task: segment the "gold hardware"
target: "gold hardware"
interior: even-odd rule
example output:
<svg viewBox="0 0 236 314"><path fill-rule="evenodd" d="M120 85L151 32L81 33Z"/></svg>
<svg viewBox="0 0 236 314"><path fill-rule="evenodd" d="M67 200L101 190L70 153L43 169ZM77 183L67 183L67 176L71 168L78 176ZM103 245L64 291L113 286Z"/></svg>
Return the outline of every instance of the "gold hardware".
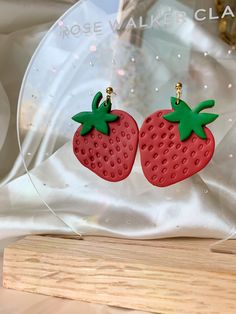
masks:
<svg viewBox="0 0 236 314"><path fill-rule="evenodd" d="M110 95L114 93L114 92L112 87L107 87L106 90L107 95L112 96Z"/></svg>
<svg viewBox="0 0 236 314"><path fill-rule="evenodd" d="M112 95L116 95L116 94L113 89L112 87L107 87L106 90L106 95L107 93L106 99L107 101L111 99L111 95L114 94Z"/></svg>
<svg viewBox="0 0 236 314"><path fill-rule="evenodd" d="M180 82L178 82L175 87L176 91L176 100L177 98L176 103L179 104L182 93L182 83Z"/></svg>

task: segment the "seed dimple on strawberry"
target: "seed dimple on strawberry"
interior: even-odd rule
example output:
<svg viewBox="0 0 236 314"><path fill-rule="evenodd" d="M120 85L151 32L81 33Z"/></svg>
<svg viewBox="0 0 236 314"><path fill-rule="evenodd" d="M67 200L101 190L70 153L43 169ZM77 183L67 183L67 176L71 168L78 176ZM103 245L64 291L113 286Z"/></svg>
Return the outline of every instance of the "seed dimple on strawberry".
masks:
<svg viewBox="0 0 236 314"><path fill-rule="evenodd" d="M73 117L72 119L82 124L75 133L73 141L73 151L78 160L86 167L102 178L108 181L115 182L125 179L131 172L135 158L138 144L138 128L134 119L126 112L119 110L111 110L111 103L109 98L99 106L99 104L102 98L102 95L99 91L95 96L92 105L92 112L83 112Z"/></svg>
<svg viewBox="0 0 236 314"><path fill-rule="evenodd" d="M214 121L219 115L204 113L199 112L206 108L213 107L214 101L211 100L200 103L196 108L192 110L181 100L177 106L176 102L176 98L172 97L171 100L173 110L161 110L154 113L146 118L140 130L140 136L139 141L141 157L141 162L144 174L149 182L156 186L163 187L168 186L183 180L197 173L207 165L213 156L215 144L214 138L210 130L204 126L207 124Z"/></svg>

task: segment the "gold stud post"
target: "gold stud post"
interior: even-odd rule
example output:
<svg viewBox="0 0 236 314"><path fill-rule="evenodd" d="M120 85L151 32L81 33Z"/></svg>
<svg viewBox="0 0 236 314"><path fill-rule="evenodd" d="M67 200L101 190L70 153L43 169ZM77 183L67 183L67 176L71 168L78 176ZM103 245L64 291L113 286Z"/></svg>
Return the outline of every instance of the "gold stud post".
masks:
<svg viewBox="0 0 236 314"><path fill-rule="evenodd" d="M176 96L177 100L176 103L179 104L182 93L182 83L180 82L178 82L175 87L176 91Z"/></svg>
<svg viewBox="0 0 236 314"><path fill-rule="evenodd" d="M112 92L114 92L112 87L107 87L106 90L107 95L112 96L110 95L114 93Z"/></svg>
<svg viewBox="0 0 236 314"><path fill-rule="evenodd" d="M106 100L107 100L111 99L111 95L113 94L116 95L116 94L113 89L112 87L107 87L106 90L106 95L107 93Z"/></svg>

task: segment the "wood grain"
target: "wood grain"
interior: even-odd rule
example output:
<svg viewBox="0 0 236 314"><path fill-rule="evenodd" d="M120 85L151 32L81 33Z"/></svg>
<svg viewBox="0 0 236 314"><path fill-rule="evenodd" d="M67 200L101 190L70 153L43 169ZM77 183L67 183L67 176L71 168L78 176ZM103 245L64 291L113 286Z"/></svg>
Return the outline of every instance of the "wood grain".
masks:
<svg viewBox="0 0 236 314"><path fill-rule="evenodd" d="M219 253L232 254L236 254L236 241L234 240L228 240L226 241L221 241L215 244L211 247L211 251L214 252Z"/></svg>
<svg viewBox="0 0 236 314"><path fill-rule="evenodd" d="M19 290L85 301L159 313L214 314L236 313L236 260L234 255L211 253L209 247L215 240L185 239L153 240L146 241L117 239L101 237L86 237L83 241L51 237L35 236L29 236L5 248L4 254L3 279L3 287Z"/></svg>

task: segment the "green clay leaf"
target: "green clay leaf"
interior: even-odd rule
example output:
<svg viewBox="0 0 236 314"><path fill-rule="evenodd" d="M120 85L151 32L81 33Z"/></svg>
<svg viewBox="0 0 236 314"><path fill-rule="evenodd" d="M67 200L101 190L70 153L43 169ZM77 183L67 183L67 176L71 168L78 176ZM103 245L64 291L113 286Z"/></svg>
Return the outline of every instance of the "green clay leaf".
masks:
<svg viewBox="0 0 236 314"><path fill-rule="evenodd" d="M213 100L205 100L207 101L200 102L193 110L194 113L198 113L203 110L209 108L211 108L215 105L215 101Z"/></svg>
<svg viewBox="0 0 236 314"><path fill-rule="evenodd" d="M109 113L111 111L111 107L112 105L109 99L106 101L105 101L98 107L97 112L103 114Z"/></svg>
<svg viewBox="0 0 236 314"><path fill-rule="evenodd" d="M97 131L98 131L106 135L109 134L109 128L108 124L104 121L99 121L101 122L97 123L96 127Z"/></svg>
<svg viewBox="0 0 236 314"><path fill-rule="evenodd" d="M95 112L96 112L96 111L98 108L103 96L101 92L98 92L94 97L92 103L92 111Z"/></svg>
<svg viewBox="0 0 236 314"><path fill-rule="evenodd" d="M193 126L193 130L195 134L199 136L200 138L204 139L208 138L207 137L203 128L204 127L198 124L194 124Z"/></svg>
<svg viewBox="0 0 236 314"><path fill-rule="evenodd" d="M104 134L109 135L109 123L116 121L119 117L119 116L111 114L111 108L112 106L110 98L100 104L100 103L102 99L102 93L98 92L95 96L92 102L92 110L91 112L85 111L87 112L82 112L72 117L73 120L82 124L82 128L80 134L82 136L87 134L94 128L98 131Z"/></svg>
<svg viewBox="0 0 236 314"><path fill-rule="evenodd" d="M92 125L88 123L84 123L82 126L82 128L80 132L81 137L82 136L88 133L92 130L93 126Z"/></svg>
<svg viewBox="0 0 236 314"><path fill-rule="evenodd" d="M177 105L177 98L175 97L171 97L171 102L172 108L175 112L179 112L182 116L183 112L185 114L192 111L190 107L182 100L179 100L179 102Z"/></svg>
<svg viewBox="0 0 236 314"><path fill-rule="evenodd" d="M217 119L219 115L215 114L205 113L200 113L199 115L199 119L201 123L201 125L206 125L210 123L211 123Z"/></svg>
<svg viewBox="0 0 236 314"><path fill-rule="evenodd" d="M163 116L164 118L165 119L170 122L179 122L181 118L181 117L180 113L179 113L175 111L176 112L172 112Z"/></svg>
<svg viewBox="0 0 236 314"><path fill-rule="evenodd" d="M218 116L217 114L207 113L199 113L204 109L213 107L216 101L212 100L207 100L200 103L196 106L193 111L185 102L180 99L178 104L176 97L171 97L171 104L174 111L163 116L163 118L170 122L179 123L179 128L178 126L181 141L188 139L193 132L199 137L206 140L206 135L204 130L204 126L216 120Z"/></svg>
<svg viewBox="0 0 236 314"><path fill-rule="evenodd" d="M106 114L105 118L107 122L112 122L117 120L118 118L118 116L113 114Z"/></svg>
<svg viewBox="0 0 236 314"><path fill-rule="evenodd" d="M180 140L183 141L187 139L191 135L192 131L192 130L191 126L187 125L183 122L181 122L180 121L179 126Z"/></svg>
<svg viewBox="0 0 236 314"><path fill-rule="evenodd" d="M92 114L89 112L82 112L78 114L77 114L71 118L73 119L73 120L79 123L84 123L86 121L87 117L87 115Z"/></svg>

